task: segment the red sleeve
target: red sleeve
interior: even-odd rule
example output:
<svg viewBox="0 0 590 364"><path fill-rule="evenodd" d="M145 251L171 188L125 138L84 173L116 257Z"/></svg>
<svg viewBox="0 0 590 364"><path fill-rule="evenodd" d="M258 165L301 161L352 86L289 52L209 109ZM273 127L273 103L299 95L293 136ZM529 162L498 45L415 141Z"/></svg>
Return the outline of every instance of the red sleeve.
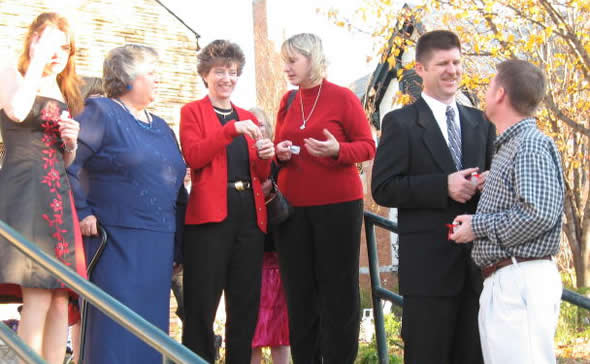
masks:
<svg viewBox="0 0 590 364"><path fill-rule="evenodd" d="M203 126L207 121L203 119L194 104L188 104L181 109L180 128L180 140L184 157L188 165L194 169L200 169L210 163L216 154L224 150L227 145L230 144L234 137L238 135L235 128L235 121L229 122L209 135L204 136Z"/></svg>
<svg viewBox="0 0 590 364"><path fill-rule="evenodd" d="M358 98L350 90L346 90L346 94L343 95L345 104L343 109L342 118L342 124L347 138L347 142L340 142L340 149L337 160L341 164L351 164L373 159L374 157L376 148L367 117Z"/></svg>
<svg viewBox="0 0 590 364"><path fill-rule="evenodd" d="M262 181L264 181L269 178L270 174L271 167L271 163L272 159L261 159L256 156L255 160L253 161L254 163L254 172L258 178Z"/></svg>
<svg viewBox="0 0 590 364"><path fill-rule="evenodd" d="M274 139L274 143L276 144L282 141L280 138L281 128L282 128L287 111L286 108L286 104L288 99L289 91L282 96L279 106L279 109L277 115L275 128Z"/></svg>

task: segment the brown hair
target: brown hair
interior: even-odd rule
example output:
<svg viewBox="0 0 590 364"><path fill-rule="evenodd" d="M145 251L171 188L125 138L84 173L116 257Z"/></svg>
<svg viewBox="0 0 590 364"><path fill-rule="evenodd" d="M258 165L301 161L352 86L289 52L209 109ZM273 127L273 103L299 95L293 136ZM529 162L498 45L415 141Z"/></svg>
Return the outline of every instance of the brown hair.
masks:
<svg viewBox="0 0 590 364"><path fill-rule="evenodd" d="M18 62L18 70L24 76L30 63L30 47L34 36L43 32L47 26L51 25L64 32L69 40L70 50L67 63L63 71L57 75L57 83L72 115L76 115L82 111L83 107L83 100L80 93L80 86L82 82L76 73L75 66L75 59L76 49L74 35L65 17L52 12L40 14L32 23L29 27L25 37L23 51L20 56Z"/></svg>
<svg viewBox="0 0 590 364"><path fill-rule="evenodd" d="M235 63L237 66L237 73L239 77L242 73L242 71L245 64L245 57L243 52L238 45L227 40L215 40L202 49L197 57L198 61L197 71L202 78L206 86L208 86L204 79L209 72L213 67L221 65L228 66Z"/></svg>
<svg viewBox="0 0 590 364"><path fill-rule="evenodd" d="M545 96L546 82L545 76L541 70L536 66L526 61L513 59L502 62L497 67L498 72L495 78L497 86L503 87L507 94L511 107L520 114L526 116L532 116Z"/></svg>
<svg viewBox="0 0 590 364"><path fill-rule="evenodd" d="M84 83L81 87L81 93L84 100L90 97L105 96L104 90L102 84L102 79L98 77L82 77Z"/></svg>
<svg viewBox="0 0 590 364"><path fill-rule="evenodd" d="M424 34L418 39L416 47L416 56L415 54L416 61L423 64L428 62L432 54L433 50L449 50L455 48L459 49L461 52L461 44L457 35L451 31L445 30L435 30Z"/></svg>

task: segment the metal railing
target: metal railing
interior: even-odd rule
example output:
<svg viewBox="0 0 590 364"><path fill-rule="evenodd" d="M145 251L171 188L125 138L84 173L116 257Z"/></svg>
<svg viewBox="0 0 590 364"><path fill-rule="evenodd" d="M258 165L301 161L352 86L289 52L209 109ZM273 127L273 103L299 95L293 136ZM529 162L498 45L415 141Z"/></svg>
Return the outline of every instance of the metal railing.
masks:
<svg viewBox="0 0 590 364"><path fill-rule="evenodd" d="M364 211L364 218L370 277L375 331L378 355L380 364L387 364L389 361L388 350L384 325L383 309L381 303L383 299L387 300L403 308L403 297L382 287L380 278L378 257L376 245L375 226L382 228L394 233L398 233L397 223L370 212ZM590 299L570 290L564 289L562 295L561 299L572 304L585 309L590 310Z"/></svg>
<svg viewBox="0 0 590 364"><path fill-rule="evenodd" d="M2 322L0 322L0 338L8 348L14 352L20 358L26 363L35 364L45 364L44 360L28 346L23 342L21 338L16 335L11 328L10 328Z"/></svg>
<svg viewBox="0 0 590 364"><path fill-rule="evenodd" d="M161 353L163 357L163 363L167 364L171 360L178 364L206 364L207 362L182 345L175 341L166 333L152 324L84 278L43 251L39 247L27 240L19 233L0 220L0 234L10 242L20 251L60 280L67 286L72 289L88 302L125 328L141 340ZM26 356L32 351L11 332L12 336L5 331L6 325L1 325L0 330L0 339L4 340L20 356L28 363L45 363L34 356Z"/></svg>

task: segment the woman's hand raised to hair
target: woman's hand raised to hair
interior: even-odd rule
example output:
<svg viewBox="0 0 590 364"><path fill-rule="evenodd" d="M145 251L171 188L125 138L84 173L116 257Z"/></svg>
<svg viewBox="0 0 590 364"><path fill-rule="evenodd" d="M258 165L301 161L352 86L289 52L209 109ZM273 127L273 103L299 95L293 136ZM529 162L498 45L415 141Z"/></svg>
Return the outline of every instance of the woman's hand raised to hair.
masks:
<svg viewBox="0 0 590 364"><path fill-rule="evenodd" d="M47 26L41 34L35 34L30 46L29 54L32 61L37 61L43 65L47 64L62 45L60 42L64 37L63 32L52 26Z"/></svg>

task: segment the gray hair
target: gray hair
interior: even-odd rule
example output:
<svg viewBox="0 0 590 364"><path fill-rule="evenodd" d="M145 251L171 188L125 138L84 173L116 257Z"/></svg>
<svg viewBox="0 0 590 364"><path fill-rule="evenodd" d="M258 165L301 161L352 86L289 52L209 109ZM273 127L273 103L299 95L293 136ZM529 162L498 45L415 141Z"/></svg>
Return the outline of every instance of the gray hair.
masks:
<svg viewBox="0 0 590 364"><path fill-rule="evenodd" d="M311 69L310 80L315 83L319 81L326 76L327 61L324 52L321 39L317 35L310 33L301 33L291 37L284 42L281 47L281 54L284 60L291 56L296 52L306 57L310 61Z"/></svg>
<svg viewBox="0 0 590 364"><path fill-rule="evenodd" d="M107 55L103 64L103 88L107 97L115 98L127 93L130 89L130 85L140 73L137 68L138 65L147 62L157 62L158 56L156 50L150 47L136 44L126 44L126 45L114 48Z"/></svg>
<svg viewBox="0 0 590 364"><path fill-rule="evenodd" d="M266 137L270 138L271 140L274 139L274 132L272 123L271 119L269 119L268 115L262 108L256 107L252 108L248 110L258 119L258 122L263 124L267 134Z"/></svg>

